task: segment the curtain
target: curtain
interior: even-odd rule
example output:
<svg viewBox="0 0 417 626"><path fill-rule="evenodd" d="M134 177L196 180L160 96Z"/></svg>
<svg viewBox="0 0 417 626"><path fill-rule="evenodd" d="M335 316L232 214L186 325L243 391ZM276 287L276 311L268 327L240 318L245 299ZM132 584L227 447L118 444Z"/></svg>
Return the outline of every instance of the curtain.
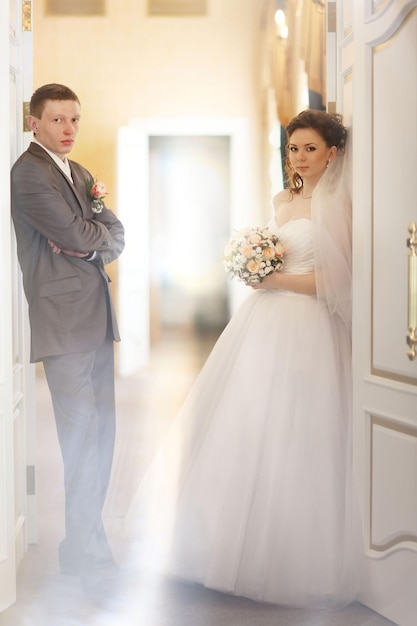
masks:
<svg viewBox="0 0 417 626"><path fill-rule="evenodd" d="M286 0L285 5L285 14L288 37L282 36L285 32L279 26L275 26L275 35L272 40L271 62L272 84L275 92L278 120L285 127L293 117L301 111L305 98L302 92L304 86L303 79L307 75L308 89L319 94L324 102L326 101L325 71L325 13L323 8L312 0ZM277 6L274 1L271 6Z"/></svg>

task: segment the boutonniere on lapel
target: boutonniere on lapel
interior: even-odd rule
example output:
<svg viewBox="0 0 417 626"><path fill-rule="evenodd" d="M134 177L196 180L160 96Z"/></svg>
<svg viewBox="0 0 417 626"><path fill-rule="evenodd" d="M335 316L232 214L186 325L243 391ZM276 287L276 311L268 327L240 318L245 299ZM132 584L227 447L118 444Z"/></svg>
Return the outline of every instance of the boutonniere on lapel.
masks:
<svg viewBox="0 0 417 626"><path fill-rule="evenodd" d="M87 191L89 199L91 203L91 208L94 213L99 213L103 210L104 204L103 200L109 193L104 183L90 177L87 181Z"/></svg>

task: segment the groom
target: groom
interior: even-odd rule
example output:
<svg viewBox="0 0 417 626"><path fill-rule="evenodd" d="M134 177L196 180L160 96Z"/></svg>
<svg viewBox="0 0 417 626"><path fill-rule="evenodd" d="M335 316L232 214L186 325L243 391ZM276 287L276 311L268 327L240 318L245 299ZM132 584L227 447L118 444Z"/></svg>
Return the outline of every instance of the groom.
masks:
<svg viewBox="0 0 417 626"><path fill-rule="evenodd" d="M120 340L106 272L104 266L117 258L124 248L124 228L114 213L101 202L93 202L91 187L92 177L85 168L66 157L75 144L80 122L80 101L72 90L61 84L47 84L36 90L31 99L28 123L34 135L33 141L13 166L11 178L12 214L16 234L18 256L23 276L23 285L28 302L31 331L31 362L42 361L51 395L64 467L65 495L65 537L59 547L60 573L80 576L87 594L94 600L101 600L113 588L116 569L102 522L102 511L109 483L114 448L115 430L114 365L113 342Z"/></svg>

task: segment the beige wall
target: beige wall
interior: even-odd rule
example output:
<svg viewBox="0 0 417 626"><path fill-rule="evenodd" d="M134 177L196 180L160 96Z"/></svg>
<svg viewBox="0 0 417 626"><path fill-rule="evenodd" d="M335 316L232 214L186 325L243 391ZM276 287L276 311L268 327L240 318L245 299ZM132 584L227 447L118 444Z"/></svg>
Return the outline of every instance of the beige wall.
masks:
<svg viewBox="0 0 417 626"><path fill-rule="evenodd" d="M146 0L107 0L108 17L45 17L44 0L34 0L34 87L50 82L66 83L79 95L82 105L82 124L77 145L71 156L80 161L109 186L108 205L116 211L116 151L117 129L133 118L148 117L205 116L243 116L250 120L253 131L253 177L259 180L261 140L259 133L260 107L259 71L258 67L260 15L263 0L209 0L209 17L146 17Z"/></svg>
<svg viewBox="0 0 417 626"><path fill-rule="evenodd" d="M262 6L272 0L208 0L209 12L208 17L146 17L146 0L107 0L107 17L51 17L44 15L45 0L34 0L34 88L49 82L67 83L78 95L82 105L82 120L77 146L70 156L84 165L109 187L108 206L118 213L117 201L116 157L118 128L129 124L130 120L141 118L214 117L219 118L244 118L249 126L248 170L240 173L251 189L249 202L258 216L270 212L269 189L265 177L267 170L264 139L268 132L262 129L262 120L266 119L265 72L258 66L265 53L261 40ZM118 305L118 262L108 268L113 284L113 290ZM135 194L134 180L131 193Z"/></svg>

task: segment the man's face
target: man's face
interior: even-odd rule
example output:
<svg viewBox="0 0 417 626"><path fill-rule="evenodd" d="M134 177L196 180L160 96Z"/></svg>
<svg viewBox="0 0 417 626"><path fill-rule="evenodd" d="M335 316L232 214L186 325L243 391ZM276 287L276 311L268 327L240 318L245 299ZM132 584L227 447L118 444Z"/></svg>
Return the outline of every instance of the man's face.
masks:
<svg viewBox="0 0 417 626"><path fill-rule="evenodd" d="M79 129L80 115L80 106L78 102L70 100L47 100L40 119L34 116L28 116L28 123L36 138L42 145L62 159L72 150Z"/></svg>

